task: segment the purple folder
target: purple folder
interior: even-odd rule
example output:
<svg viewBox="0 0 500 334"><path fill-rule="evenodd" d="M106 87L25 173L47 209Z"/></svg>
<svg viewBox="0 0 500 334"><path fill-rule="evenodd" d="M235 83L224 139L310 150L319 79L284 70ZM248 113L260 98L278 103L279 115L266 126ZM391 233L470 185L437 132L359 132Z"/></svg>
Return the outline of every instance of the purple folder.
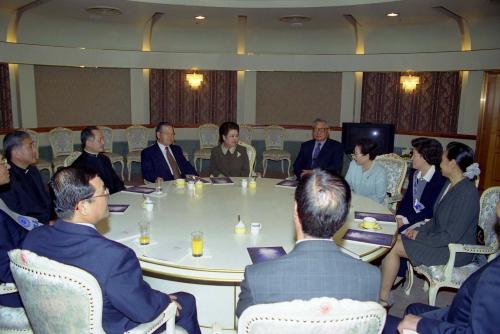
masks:
<svg viewBox="0 0 500 334"><path fill-rule="evenodd" d="M221 177L211 177L210 179L212 183L212 184L217 185L230 185L234 184L234 183L230 177L227 177L223 176Z"/></svg>
<svg viewBox="0 0 500 334"><path fill-rule="evenodd" d="M127 204L108 204L108 209L110 213L123 213L128 209L129 205Z"/></svg>
<svg viewBox="0 0 500 334"><path fill-rule="evenodd" d="M278 247L251 247L247 248L249 254L253 263L265 262L266 261L278 258L286 254L285 250L280 246L276 246Z"/></svg>
<svg viewBox="0 0 500 334"><path fill-rule="evenodd" d="M294 180L283 180L276 184L276 186L280 187L291 188L296 188L298 184L298 181Z"/></svg>
<svg viewBox="0 0 500 334"><path fill-rule="evenodd" d="M347 240L369 244L381 246L387 248L391 248L394 236L390 234L379 233L377 232L365 231L350 229L349 228L343 237L344 240Z"/></svg>
<svg viewBox="0 0 500 334"><path fill-rule="evenodd" d="M124 189L123 191L128 192L143 194L149 194L154 192L156 190L152 188L151 188L135 186L131 187L129 187Z"/></svg>
<svg viewBox="0 0 500 334"><path fill-rule="evenodd" d="M378 221L391 222L395 222L395 216L391 214L374 213L370 212L365 212L355 211L355 219L363 220L364 218L368 217L372 217L378 220Z"/></svg>

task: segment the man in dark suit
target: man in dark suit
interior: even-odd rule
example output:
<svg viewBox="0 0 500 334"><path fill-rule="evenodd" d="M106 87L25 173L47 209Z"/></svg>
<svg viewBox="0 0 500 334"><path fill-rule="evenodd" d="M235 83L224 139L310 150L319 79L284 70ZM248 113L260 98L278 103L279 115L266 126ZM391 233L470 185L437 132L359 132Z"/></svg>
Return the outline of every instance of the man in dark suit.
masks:
<svg viewBox="0 0 500 334"><path fill-rule="evenodd" d="M125 187L123 182L116 173L109 158L104 153L104 137L101 130L94 126L89 126L82 130L81 134L82 154L73 162L72 166L79 167L83 167L95 170L106 186L111 195L124 189Z"/></svg>
<svg viewBox="0 0 500 334"><path fill-rule="evenodd" d="M29 134L23 131L15 131L6 135L3 142L5 155L11 167L10 172L10 184L5 185L0 187L0 197L7 205L11 210L20 214L33 217L42 223L48 223L52 215L52 205L50 197L42 180L41 174L34 165L36 162L36 153L34 150L33 141Z"/></svg>
<svg viewBox="0 0 500 334"><path fill-rule="evenodd" d="M344 154L342 144L329 138L329 128L327 122L322 119L316 119L313 123L313 130L312 128L313 139L302 144L298 155L293 165L294 173L298 179L313 169L318 168L333 171L340 173L342 169L343 158Z"/></svg>
<svg viewBox="0 0 500 334"><path fill-rule="evenodd" d="M155 129L157 141L156 143L144 149L141 153L141 167L143 178L150 182L155 182L157 178L161 178L166 181L180 178L184 178L188 175L197 175L196 171L190 163L184 156L181 147L173 144L175 139L175 132L173 126L167 122L159 122Z"/></svg>
<svg viewBox="0 0 500 334"><path fill-rule="evenodd" d="M331 238L343 225L348 214L351 197L350 188L344 179L329 172L315 169L301 178L295 193L295 204L294 221L297 239L296 247L288 254L277 259L246 266L236 311L238 318L245 309L254 304L271 303L301 299L306 300L317 297L333 297L339 299L347 298L363 301L377 301L380 284L380 273L378 268L342 253Z"/></svg>
<svg viewBox="0 0 500 334"><path fill-rule="evenodd" d="M19 248L28 231L11 218L6 212L0 209L0 284L7 283L14 283L10 268L10 261L7 254L10 250ZM21 307L22 303L19 294L17 293L3 294L5 295L0 294L0 305L10 307ZM7 162L0 153L0 185L9 184L10 179Z"/></svg>
<svg viewBox="0 0 500 334"><path fill-rule="evenodd" d="M122 333L142 323L151 321L163 311L170 302L179 304L176 323L187 330L190 334L200 334L197 318L195 301L192 295L183 292L169 295L152 289L143 279L139 262L133 250L117 242L107 239L96 230L95 225L108 216L108 199L109 193L100 177L96 175L94 171L75 167L67 167L58 171L53 178L52 187L55 198L55 207L59 218L53 226L42 226L31 231L23 241L23 248L59 262L84 269L95 277L101 287L103 298L103 311L102 324L106 333Z"/></svg>

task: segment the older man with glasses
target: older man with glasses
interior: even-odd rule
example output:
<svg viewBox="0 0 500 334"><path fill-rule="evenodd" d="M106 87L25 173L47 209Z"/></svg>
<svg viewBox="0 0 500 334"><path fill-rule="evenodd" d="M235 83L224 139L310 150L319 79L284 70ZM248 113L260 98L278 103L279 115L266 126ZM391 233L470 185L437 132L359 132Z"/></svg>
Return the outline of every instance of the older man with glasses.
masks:
<svg viewBox="0 0 500 334"><path fill-rule="evenodd" d="M342 169L343 158L344 154L342 144L329 138L329 127L326 120L318 118L313 123L312 134L314 139L304 142L301 146L299 153L293 165L294 173L299 180L304 174L310 173L312 169L318 168L335 172L340 173Z"/></svg>

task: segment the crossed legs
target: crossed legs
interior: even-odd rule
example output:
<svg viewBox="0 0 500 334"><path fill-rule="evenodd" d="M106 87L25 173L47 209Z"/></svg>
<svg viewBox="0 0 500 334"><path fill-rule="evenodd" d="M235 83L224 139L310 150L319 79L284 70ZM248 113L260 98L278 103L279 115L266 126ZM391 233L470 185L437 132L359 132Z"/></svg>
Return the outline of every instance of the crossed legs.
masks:
<svg viewBox="0 0 500 334"><path fill-rule="evenodd" d="M382 272L382 280L380 294L380 299L387 301L389 297L392 286L396 278L398 271L399 271L400 261L401 258L408 258L401 239L401 236L399 236L395 244L389 253L385 257L382 262L381 270Z"/></svg>

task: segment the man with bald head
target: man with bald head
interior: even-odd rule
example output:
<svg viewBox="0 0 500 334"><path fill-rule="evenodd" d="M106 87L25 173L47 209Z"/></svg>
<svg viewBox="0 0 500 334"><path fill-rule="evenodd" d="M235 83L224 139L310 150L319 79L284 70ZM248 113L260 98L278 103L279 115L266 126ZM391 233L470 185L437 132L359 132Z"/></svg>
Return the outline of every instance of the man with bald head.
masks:
<svg viewBox="0 0 500 334"><path fill-rule="evenodd" d="M347 298L363 301L378 301L380 282L380 273L377 267L353 258L341 252L332 239L333 235L341 228L345 221L349 211L351 196L350 188L344 179L326 171L315 169L303 176L295 192L295 207L293 217L297 240L295 247L289 254L276 259L251 265L246 267L236 311L238 318L250 305L288 301L296 299L306 300L317 297L333 297L339 299Z"/></svg>

